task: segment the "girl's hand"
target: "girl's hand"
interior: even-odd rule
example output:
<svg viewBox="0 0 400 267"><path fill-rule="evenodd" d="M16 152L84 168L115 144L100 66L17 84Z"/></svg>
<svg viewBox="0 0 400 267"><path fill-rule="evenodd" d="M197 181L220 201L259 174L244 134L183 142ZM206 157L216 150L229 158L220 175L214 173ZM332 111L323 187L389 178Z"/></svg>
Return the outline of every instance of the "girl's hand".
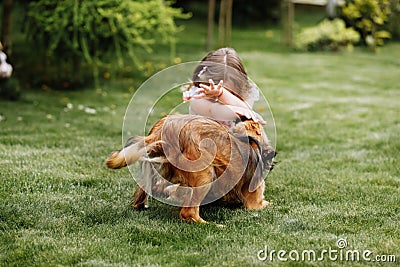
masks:
<svg viewBox="0 0 400 267"><path fill-rule="evenodd" d="M198 92L199 88L194 86L191 86L190 88L182 93L182 97L184 102L190 101L191 97L192 99L194 95L198 94Z"/></svg>
<svg viewBox="0 0 400 267"><path fill-rule="evenodd" d="M223 92L223 82L222 80L217 84L216 85L212 79L209 79L209 84L211 85L200 84L200 88L197 91L198 94L192 96L192 98L198 99L202 98L206 98L217 99Z"/></svg>

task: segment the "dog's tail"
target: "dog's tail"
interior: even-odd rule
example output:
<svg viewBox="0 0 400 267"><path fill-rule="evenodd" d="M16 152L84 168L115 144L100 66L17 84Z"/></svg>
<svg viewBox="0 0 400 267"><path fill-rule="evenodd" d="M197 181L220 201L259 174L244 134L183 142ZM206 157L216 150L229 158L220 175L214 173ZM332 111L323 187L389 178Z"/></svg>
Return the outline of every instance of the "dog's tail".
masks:
<svg viewBox="0 0 400 267"><path fill-rule="evenodd" d="M135 137L129 140L128 141L126 146L121 150L113 151L106 161L107 168L118 169L134 163L140 159L146 152L146 148L144 142L144 138Z"/></svg>

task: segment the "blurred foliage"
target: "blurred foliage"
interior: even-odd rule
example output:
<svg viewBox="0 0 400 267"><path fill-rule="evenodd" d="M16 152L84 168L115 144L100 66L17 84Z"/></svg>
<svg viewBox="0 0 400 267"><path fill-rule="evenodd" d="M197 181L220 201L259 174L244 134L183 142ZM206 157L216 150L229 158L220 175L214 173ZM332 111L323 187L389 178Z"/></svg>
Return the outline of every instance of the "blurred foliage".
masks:
<svg viewBox="0 0 400 267"><path fill-rule="evenodd" d="M323 50L336 51L344 48L348 48L359 42L360 37L359 33L352 28L346 28L344 21L340 19L328 20L324 20L316 26L303 29L296 37L295 47L297 50L310 51L318 51Z"/></svg>
<svg viewBox="0 0 400 267"><path fill-rule="evenodd" d="M19 99L21 95L19 83L15 78L0 78L0 98L3 99L12 100L14 101Z"/></svg>
<svg viewBox="0 0 400 267"><path fill-rule="evenodd" d="M390 6L391 12L389 15L389 17L387 25L385 25L385 28L392 34L392 38L395 39L400 40L400 0L390 0Z"/></svg>
<svg viewBox="0 0 400 267"><path fill-rule="evenodd" d="M246 0L235 0L233 7L233 21L234 25L243 26L250 26L256 24L271 23L276 24L279 22L280 14L280 0L254 0L250 1Z"/></svg>
<svg viewBox="0 0 400 267"><path fill-rule="evenodd" d="M94 79L98 81L100 67L110 68L115 62L121 69L128 59L140 70L144 70L144 65L138 58L138 49L148 53L152 53L152 47L156 42L170 45L172 59L175 52L175 35L181 30L176 25L174 20L178 18L184 19L190 17L190 14L183 14L182 10L171 6L172 1L154 0L100 0L96 1L82 0L65 0L61 1L47 0L37 0L29 3L25 29L29 40L34 43L43 60L43 65L47 68L53 69L57 66L62 66L62 70L54 80L64 79L74 82L83 80L81 69L82 64L91 69Z"/></svg>
<svg viewBox="0 0 400 267"><path fill-rule="evenodd" d="M268 23L275 24L279 23L280 13L280 0L233 0L232 20L233 26L246 27ZM174 6L181 7L186 11L193 11L194 17L206 22L208 9L208 0L178 0ZM215 21L217 21L220 7L220 1L216 0L216 4Z"/></svg>
<svg viewBox="0 0 400 267"><path fill-rule="evenodd" d="M359 32L360 32L363 42L370 47L374 49L378 46L384 45L384 40L391 38L391 33L385 29L385 25L388 21L391 13L391 4L389 0L348 0L342 10L343 16L347 22Z"/></svg>

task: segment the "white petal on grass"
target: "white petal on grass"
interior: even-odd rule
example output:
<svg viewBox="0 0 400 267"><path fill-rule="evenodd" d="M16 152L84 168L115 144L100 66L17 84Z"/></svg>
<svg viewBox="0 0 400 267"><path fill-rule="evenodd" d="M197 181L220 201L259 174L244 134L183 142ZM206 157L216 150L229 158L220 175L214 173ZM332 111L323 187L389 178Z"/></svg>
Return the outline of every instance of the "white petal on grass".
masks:
<svg viewBox="0 0 400 267"><path fill-rule="evenodd" d="M98 112L96 110L92 108L86 107L84 110L85 113L90 114L95 114Z"/></svg>

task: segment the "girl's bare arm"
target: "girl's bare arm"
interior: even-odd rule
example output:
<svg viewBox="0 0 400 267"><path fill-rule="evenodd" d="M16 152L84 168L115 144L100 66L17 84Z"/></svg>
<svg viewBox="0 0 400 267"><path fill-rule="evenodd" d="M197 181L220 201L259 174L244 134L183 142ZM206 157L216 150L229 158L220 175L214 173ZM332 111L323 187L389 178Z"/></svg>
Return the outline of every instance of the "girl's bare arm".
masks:
<svg viewBox="0 0 400 267"><path fill-rule="evenodd" d="M223 87L223 83L221 80L216 86L212 80L209 80L210 85L201 84L197 95L192 96L192 99L190 100L191 112L200 115L212 117L218 120L235 120L239 114L262 124L266 123L262 117L262 116L252 110L250 106L244 101L243 101L231 93ZM206 99L213 99L219 101L213 102Z"/></svg>

